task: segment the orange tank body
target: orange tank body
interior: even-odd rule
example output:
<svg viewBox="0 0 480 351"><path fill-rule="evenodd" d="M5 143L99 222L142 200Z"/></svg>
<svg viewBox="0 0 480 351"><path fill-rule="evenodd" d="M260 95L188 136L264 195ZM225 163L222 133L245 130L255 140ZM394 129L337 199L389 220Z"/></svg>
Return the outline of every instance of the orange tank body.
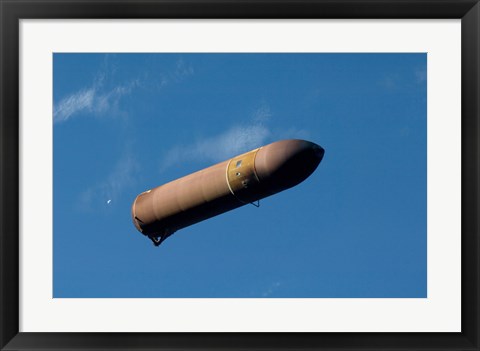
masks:
<svg viewBox="0 0 480 351"><path fill-rule="evenodd" d="M137 196L132 205L132 216L135 227L142 233L147 236L157 245L178 230L236 208L256 201L294 186L306 179L315 170L325 154L323 148L311 142L296 139L278 141L259 148L157 187L142 193Z"/></svg>

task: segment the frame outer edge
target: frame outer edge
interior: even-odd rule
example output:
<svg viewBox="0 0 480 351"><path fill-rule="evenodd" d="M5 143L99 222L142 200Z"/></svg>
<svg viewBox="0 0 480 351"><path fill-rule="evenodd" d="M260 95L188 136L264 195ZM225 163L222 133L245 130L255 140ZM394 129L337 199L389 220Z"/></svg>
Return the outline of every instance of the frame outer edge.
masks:
<svg viewBox="0 0 480 351"><path fill-rule="evenodd" d="M0 131L1 135L0 146L0 155L1 159L0 170L0 264L0 349L19 332L19 245L18 241L19 211L19 175L18 130L19 94L18 49L19 45L18 28L18 17L11 3L0 0L1 35L0 52L0 59L1 63L0 74L2 81L0 85Z"/></svg>
<svg viewBox="0 0 480 351"><path fill-rule="evenodd" d="M462 177L462 274L461 292L462 304L462 334L478 351L480 330L479 322L480 310L478 302L480 278L479 274L480 268L479 254L480 250L479 239L479 212L480 180L479 176L480 136L480 106L479 102L480 84L480 3L477 3L462 19L462 66L461 70L462 82Z"/></svg>
<svg viewBox="0 0 480 351"><path fill-rule="evenodd" d="M61 13L70 12L69 18L79 17L65 6L69 2L75 7L75 1L64 1L61 11L50 11L61 3L57 1L50 1L50 5L41 7L49 1L30 1L14 3L10 0L0 0L0 25L1 29L0 54L0 125L0 260L0 350L58 348L59 338L66 342L61 346L71 349L90 349L88 340L78 335L70 335L67 340L57 334L31 335L19 333L19 251L18 234L19 206L19 147L18 143L19 81L19 38L18 21L19 17L34 18L55 18L62 17ZM445 345L441 349L460 350L479 350L479 307L478 303L479 283L479 222L478 203L480 186L479 169L480 142L479 95L480 89L479 60L480 56L479 31L480 7L477 1L462 18L462 88L467 88L467 93L462 91L462 116L469 116L467 123L462 117L462 137L468 137L469 143L462 143L462 147L470 146L462 151L462 184L470 184L461 192L465 197L462 201L462 233L467 229L470 235L466 239L462 237L462 251L466 249L466 255L462 255L462 341L468 340L468 344ZM158 344L152 349L178 349L174 342L166 347ZM146 345L143 340L138 340L135 349L145 349ZM374 341L367 343L373 348L378 349L381 344ZM106 9L111 1L101 1L101 9ZM207 342L188 349L205 349ZM88 5L91 1L79 0L76 4ZM464 7L473 3L469 1L458 1ZM117 344L109 338L108 349ZM273 349L260 344L255 349ZM463 284L470 278L469 291ZM400 345L394 349L411 349ZM467 29L470 36L466 38L463 34ZM435 345L430 347L420 346L419 349L430 349ZM83 14L91 14L91 10L84 10ZM354 348L366 348L365 343ZM127 345L117 345L121 349L126 349ZM435 18L435 14L431 13L427 18ZM75 338L83 341L75 345ZM138 3L146 5L149 1L141 1ZM298 3L307 5L303 0ZM27 338L33 343L28 345ZM245 349L254 349L248 345ZM100 342L95 345L102 347Z"/></svg>

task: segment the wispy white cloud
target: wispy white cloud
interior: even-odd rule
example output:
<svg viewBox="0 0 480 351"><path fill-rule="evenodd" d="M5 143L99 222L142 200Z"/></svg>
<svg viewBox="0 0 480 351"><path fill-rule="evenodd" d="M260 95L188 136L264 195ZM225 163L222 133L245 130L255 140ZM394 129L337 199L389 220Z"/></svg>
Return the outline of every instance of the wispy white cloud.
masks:
<svg viewBox="0 0 480 351"><path fill-rule="evenodd" d="M236 126L219 135L196 142L197 143L179 147L175 147L168 152L165 158L163 167L170 167L176 163L191 160L207 160L217 162L227 159L233 156L253 149L262 145L270 133L268 129L262 125L249 125L245 126Z"/></svg>
<svg viewBox="0 0 480 351"><path fill-rule="evenodd" d="M85 190L80 197L80 207L85 210L91 210L99 208L106 205L113 206L121 196L125 189L135 184L135 175L138 174L139 168L139 164L131 154L127 153L121 158L117 162L111 173L106 176L105 180L98 183Z"/></svg>
<svg viewBox="0 0 480 351"><path fill-rule="evenodd" d="M117 109L121 98L131 93L132 91L138 84L137 79L126 84L119 85L109 90L105 91L102 87L101 83L104 79L95 79L93 86L87 89L83 89L64 98L59 103L54 105L53 114L54 123L65 122L79 112L85 111L99 115L103 115L113 108Z"/></svg>
<svg viewBox="0 0 480 351"><path fill-rule="evenodd" d="M263 107L253 113L253 122L242 125L235 125L223 133L207 138L198 141L192 144L177 146L169 150L162 161L161 171L176 164L187 161L208 161L217 162L221 161L263 145L271 134L270 130L266 127L265 123L271 115L268 108Z"/></svg>
<svg viewBox="0 0 480 351"><path fill-rule="evenodd" d="M90 89L82 90L67 97L60 101L60 103L54 106L54 122L60 122L65 121L73 115L78 112L83 110L92 108L93 102L95 95L95 89L91 88Z"/></svg>
<svg viewBox="0 0 480 351"><path fill-rule="evenodd" d="M112 83L113 77L118 68L112 60L110 55L106 55L100 72L95 76L91 85L78 91L73 93L54 104L53 111L53 119L54 123L60 123L68 120L82 112L86 112L98 116L102 116L112 112L119 112L119 104L122 98L130 94L136 88L142 87L143 88L153 87L157 89L163 88L170 83L179 82L184 80L194 74L194 67L182 58L179 58L171 68L165 72L150 72L142 80L136 79L118 84L112 88L107 86Z"/></svg>

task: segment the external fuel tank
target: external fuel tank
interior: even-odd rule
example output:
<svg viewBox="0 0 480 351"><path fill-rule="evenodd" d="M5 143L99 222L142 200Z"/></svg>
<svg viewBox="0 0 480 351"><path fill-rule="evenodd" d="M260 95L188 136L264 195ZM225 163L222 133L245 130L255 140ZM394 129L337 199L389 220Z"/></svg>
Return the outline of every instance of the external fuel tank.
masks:
<svg viewBox="0 0 480 351"><path fill-rule="evenodd" d="M135 227L142 233L150 238L157 247L164 240L178 230L236 208L249 204L299 184L309 176L317 167L324 155L324 149L314 143L304 140L292 139L278 141L237 156L225 161L144 192L138 195L132 205L132 216Z"/></svg>

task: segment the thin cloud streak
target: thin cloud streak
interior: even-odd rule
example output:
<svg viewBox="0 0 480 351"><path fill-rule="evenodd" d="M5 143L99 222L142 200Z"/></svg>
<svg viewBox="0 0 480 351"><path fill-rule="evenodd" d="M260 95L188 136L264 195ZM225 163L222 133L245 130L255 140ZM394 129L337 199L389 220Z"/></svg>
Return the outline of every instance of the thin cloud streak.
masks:
<svg viewBox="0 0 480 351"><path fill-rule="evenodd" d="M65 122L81 112L92 113L100 117L113 110L118 112L118 106L122 98L130 94L136 88L141 87L145 88L144 84L138 79L126 83L120 84L109 90L104 88L107 80L112 80L109 77L116 69L114 65L108 62L108 56L106 56L103 69L94 79L91 87L85 88L70 95L56 103L53 108L53 120L54 124ZM173 69L165 74L160 74L160 80L157 84L157 88L162 88L170 83L181 82L194 74L194 68L182 58L177 60ZM147 79L151 80L151 76Z"/></svg>
<svg viewBox="0 0 480 351"><path fill-rule="evenodd" d="M121 98L131 93L134 88L138 85L138 81L136 80L124 85L119 85L107 92L101 92L99 87L94 86L88 89L84 89L61 100L58 104L54 105L53 119L55 123L65 122L79 112L84 111L98 115L102 115L108 112L112 108L117 108Z"/></svg>
<svg viewBox="0 0 480 351"><path fill-rule="evenodd" d="M82 90L65 98L58 104L54 106L54 112L53 114L55 123L65 121L73 115L78 112L85 109L91 109L95 95L95 90L94 88L86 90Z"/></svg>
<svg viewBox="0 0 480 351"><path fill-rule="evenodd" d="M233 127L222 134L196 142L196 143L183 146L178 146L168 151L162 163L161 171L176 164L188 161L206 161L219 162L263 145L271 133L263 124L255 123L251 125L239 126Z"/></svg>

